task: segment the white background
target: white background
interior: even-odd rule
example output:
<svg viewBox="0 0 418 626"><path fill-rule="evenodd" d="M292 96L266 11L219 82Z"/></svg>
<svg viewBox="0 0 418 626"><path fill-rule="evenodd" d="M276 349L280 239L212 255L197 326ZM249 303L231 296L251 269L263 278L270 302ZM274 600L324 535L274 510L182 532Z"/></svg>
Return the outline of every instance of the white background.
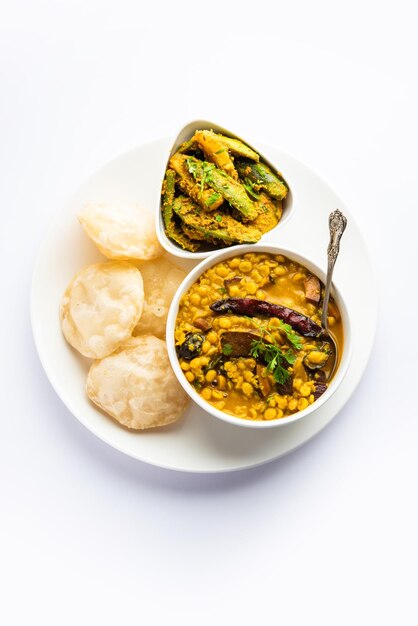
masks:
<svg viewBox="0 0 418 626"><path fill-rule="evenodd" d="M1 624L235 624L416 624L417 542L417 347L415 313L417 282L417 35L412 2L277 2L273 5L242 1L231 7L225 2L109 2L102 0L0 2L1 332L0 536ZM172 134L187 121L201 116L291 152L323 175L344 198L367 241L380 283L380 316L374 350L362 381L347 406L319 436L293 454L257 469L222 475L187 475L154 468L123 456L97 439L69 414L49 385L36 354L29 321L29 293L34 260L49 223L80 183L108 160L137 145Z"/></svg>

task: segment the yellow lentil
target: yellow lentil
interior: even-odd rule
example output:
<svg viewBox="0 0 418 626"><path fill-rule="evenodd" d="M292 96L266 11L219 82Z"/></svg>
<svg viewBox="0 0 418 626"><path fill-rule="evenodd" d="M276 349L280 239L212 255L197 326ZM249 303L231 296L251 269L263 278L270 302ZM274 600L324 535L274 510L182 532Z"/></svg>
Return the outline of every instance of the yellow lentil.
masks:
<svg viewBox="0 0 418 626"><path fill-rule="evenodd" d="M281 265L278 265L273 271L275 275L280 276L284 276L287 272L287 270L285 266Z"/></svg>
<svg viewBox="0 0 418 626"><path fill-rule="evenodd" d="M224 278L230 273L230 269L227 267L223 265L219 265L217 268L216 272L218 275L219 276Z"/></svg>
<svg viewBox="0 0 418 626"><path fill-rule="evenodd" d="M293 276L293 280L296 282L300 281L305 278L305 274L304 274L300 272L296 272Z"/></svg>
<svg viewBox="0 0 418 626"><path fill-rule="evenodd" d="M201 390L200 395L206 400L210 400L212 396L212 391L210 388L206 387L205 387Z"/></svg>
<svg viewBox="0 0 418 626"><path fill-rule="evenodd" d="M299 389L299 392L301 396L306 397L310 395L311 391L310 385L305 383L303 385L302 383Z"/></svg>
<svg viewBox="0 0 418 626"><path fill-rule="evenodd" d="M190 302L194 305L199 305L201 300L200 295L197 293L192 293L190 297Z"/></svg>
<svg viewBox="0 0 418 626"><path fill-rule="evenodd" d="M243 382L242 386L242 390L245 395L247 396L251 396L253 392L254 389L252 385L248 382Z"/></svg>
<svg viewBox="0 0 418 626"><path fill-rule="evenodd" d="M255 282L259 282L258 283L262 281L262 276L258 270L256 269L255 269L251 271L251 277Z"/></svg>
<svg viewBox="0 0 418 626"><path fill-rule="evenodd" d="M209 331L207 335L207 340L212 344L213 344L217 343L218 339L217 333L213 331Z"/></svg>
<svg viewBox="0 0 418 626"><path fill-rule="evenodd" d="M203 354L207 354L211 346L210 342L206 340L205 340L202 345L202 350Z"/></svg>
<svg viewBox="0 0 418 626"><path fill-rule="evenodd" d="M278 396L277 401L277 406L281 409L286 409L288 405L288 401L286 397L284 396Z"/></svg>
<svg viewBox="0 0 418 626"><path fill-rule="evenodd" d="M300 411L306 408L309 404L307 399L303 397L298 400L297 407L299 411Z"/></svg>
<svg viewBox="0 0 418 626"><path fill-rule="evenodd" d="M245 285L245 288L247 292L247 294L254 295L256 292L258 288L257 284L253 282L250 282Z"/></svg>
<svg viewBox="0 0 418 626"><path fill-rule="evenodd" d="M226 380L225 376L221 375L219 375L217 379L217 384L218 388L222 390L226 388Z"/></svg>
<svg viewBox="0 0 418 626"><path fill-rule="evenodd" d="M244 273L248 273L250 272L252 268L252 264L248 261L243 261L238 265L240 272Z"/></svg>
<svg viewBox="0 0 418 626"><path fill-rule="evenodd" d="M216 370L212 369L208 371L205 376L206 381L210 383L214 381L217 376L217 374Z"/></svg>
<svg viewBox="0 0 418 626"><path fill-rule="evenodd" d="M297 310L319 324L321 310L319 306L307 300L303 281L307 275L307 269L281 255L274 256L268 253L249 252L223 261L208 269L181 299L175 331L176 346L180 346L187 340L190 333L203 336L203 342L198 339L194 358L190 359L179 357L180 365L186 379L198 389L202 398L229 414L238 416L244 419L280 419L305 408L314 402L315 377L302 366L303 359L308 353L310 362L324 370L324 355L322 343L315 339L307 339L300 336L301 350L293 349L280 319L261 316L252 318L231 313L217 314L210 309L212 303L224 297L237 298L248 297L275 303ZM253 358L232 355L227 358L221 353L222 337L226 331L235 333L249 331L260 337L260 327L268 327L268 341L273 342L284 352L290 349L299 353L295 366L286 365L288 373L294 377L288 393L284 395L279 394L271 372L264 367L260 370L261 361ZM342 345L342 327L341 316L335 303L331 301L329 321L338 342ZM198 322L198 317L206 320L204 325ZM191 342L189 351L193 351L195 342ZM211 360L217 366L210 367Z"/></svg>

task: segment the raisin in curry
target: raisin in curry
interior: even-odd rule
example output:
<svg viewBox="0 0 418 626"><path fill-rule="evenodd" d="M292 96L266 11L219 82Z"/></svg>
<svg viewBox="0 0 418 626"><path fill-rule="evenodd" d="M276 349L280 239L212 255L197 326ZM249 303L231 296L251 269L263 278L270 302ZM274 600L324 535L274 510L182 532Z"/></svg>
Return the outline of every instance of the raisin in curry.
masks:
<svg viewBox="0 0 418 626"><path fill-rule="evenodd" d="M249 253L224 260L205 271L182 297L176 322L175 339L180 365L187 380L205 400L218 409L240 418L254 420L269 420L283 418L306 408L324 393L333 375L332 344L320 325L322 297L324 289L322 283L303 266L283 256L266 253ZM343 342L343 331L340 313L335 303L330 300L328 321L340 354Z"/></svg>

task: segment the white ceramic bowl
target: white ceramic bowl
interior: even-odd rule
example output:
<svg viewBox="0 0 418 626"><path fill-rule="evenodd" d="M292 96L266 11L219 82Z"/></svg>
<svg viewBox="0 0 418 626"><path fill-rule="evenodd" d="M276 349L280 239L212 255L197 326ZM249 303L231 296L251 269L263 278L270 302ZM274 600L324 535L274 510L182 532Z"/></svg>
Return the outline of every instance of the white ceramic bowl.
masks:
<svg viewBox="0 0 418 626"><path fill-rule="evenodd" d="M189 123L183 127L174 140L168 156L164 161L160 174L160 184L158 187L158 195L156 201L156 229L158 238L161 244L168 252L179 257L191 259L201 259L206 258L212 254L214 250L198 252L192 252L184 250L173 241L167 237L164 226L161 207L161 188L165 175L169 160L178 149L182 143L191 138L196 130L211 130L240 140L258 153L263 161L274 171L280 171L288 186L289 190L287 195L283 202L283 211L281 219L273 231L282 228L290 218L295 203L294 196L294 188L285 172L283 172L280 164L273 164L254 144L250 143L245 139L218 125L208 121L202 120L196 120ZM229 246L229 250L237 246ZM263 241L262 236L259 243Z"/></svg>
<svg viewBox="0 0 418 626"><path fill-rule="evenodd" d="M284 425L304 418L328 401L328 400L337 389L345 376L350 362L352 350L352 336L349 317L346 305L340 291L333 284L332 295L341 313L344 336L344 344L338 368L332 379L328 388L315 402L303 410L284 418L266 421L254 421L234 416L217 409L203 399L187 380L180 366L176 351L174 335L175 325L181 297L205 271L223 260L250 252L261 253L281 254L304 266L324 283L325 279L325 272L315 264L294 250L290 249L257 243L255 244L237 246L212 253L210 257L198 264L187 276L179 287L173 299L168 315L166 331L166 339L168 352L171 364L179 382L194 402L198 404L203 410L217 418L226 422L243 427L257 429L280 427Z"/></svg>

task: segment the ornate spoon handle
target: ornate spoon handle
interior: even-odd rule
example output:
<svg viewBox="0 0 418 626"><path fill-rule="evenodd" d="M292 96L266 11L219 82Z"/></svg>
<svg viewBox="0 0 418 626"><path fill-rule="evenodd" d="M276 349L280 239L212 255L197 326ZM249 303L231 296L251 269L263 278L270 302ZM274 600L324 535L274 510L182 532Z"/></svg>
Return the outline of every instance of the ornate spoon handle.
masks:
<svg viewBox="0 0 418 626"><path fill-rule="evenodd" d="M339 253L340 241L347 224L347 220L341 211L337 209L329 215L329 223L330 239L327 252L328 258L328 263L326 283L323 304L321 322L322 327L328 332L328 306L334 266Z"/></svg>

